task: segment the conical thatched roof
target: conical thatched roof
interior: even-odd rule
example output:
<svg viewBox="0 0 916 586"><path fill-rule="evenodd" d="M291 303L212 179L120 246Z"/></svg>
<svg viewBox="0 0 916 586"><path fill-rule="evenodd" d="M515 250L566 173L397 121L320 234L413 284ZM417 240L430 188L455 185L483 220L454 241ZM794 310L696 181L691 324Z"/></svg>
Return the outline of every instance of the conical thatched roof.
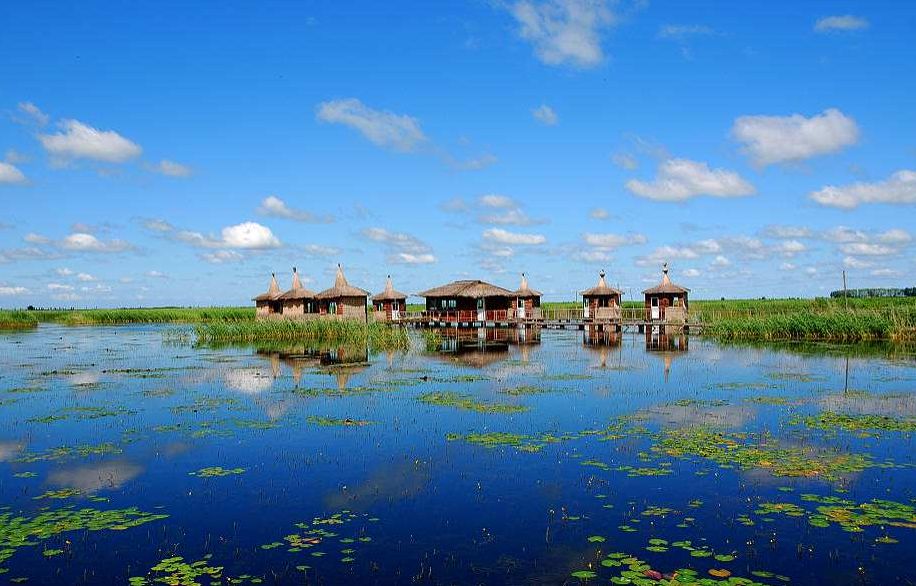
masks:
<svg viewBox="0 0 916 586"><path fill-rule="evenodd" d="M387 276L385 290L373 296L371 300L376 302L381 301L391 301L406 300L407 295L398 291L394 290L390 274Z"/></svg>
<svg viewBox="0 0 916 586"><path fill-rule="evenodd" d="M581 292L583 297L588 296L618 296L623 295L621 291L615 288L608 286L605 279L605 272L602 270L599 274L599 280L596 286Z"/></svg>
<svg viewBox="0 0 916 586"><path fill-rule="evenodd" d="M280 297L281 293L275 274L272 274L270 284L267 292L261 294L253 298L254 301L271 301L276 300Z"/></svg>
<svg viewBox="0 0 916 586"><path fill-rule="evenodd" d="M493 297L509 297L514 296L512 292L506 289L478 280L460 280L419 293L418 296L425 297L463 297L470 298Z"/></svg>
<svg viewBox="0 0 916 586"><path fill-rule="evenodd" d="M668 275L668 267L667 263L664 263L663 268L663 280L657 285L642 292L645 294L655 294L678 293L683 294L689 292L689 289L680 286L671 282Z"/></svg>
<svg viewBox="0 0 916 586"><path fill-rule="evenodd" d="M359 288L349 285L345 277L341 266L338 264L337 272L334 285L333 287L320 292L315 297L319 299L326 299L346 297L369 297L369 292Z"/></svg>
<svg viewBox="0 0 916 586"><path fill-rule="evenodd" d="M303 287L301 283L297 269L293 266L293 276L291 289L283 293L278 299L283 300L310 299L315 298L315 293L312 291Z"/></svg>
<svg viewBox="0 0 916 586"><path fill-rule="evenodd" d="M536 290L530 289L529 286L527 277L525 273L522 273L521 281L519 289L513 292L513 296L522 298L535 297L541 297L542 293Z"/></svg>

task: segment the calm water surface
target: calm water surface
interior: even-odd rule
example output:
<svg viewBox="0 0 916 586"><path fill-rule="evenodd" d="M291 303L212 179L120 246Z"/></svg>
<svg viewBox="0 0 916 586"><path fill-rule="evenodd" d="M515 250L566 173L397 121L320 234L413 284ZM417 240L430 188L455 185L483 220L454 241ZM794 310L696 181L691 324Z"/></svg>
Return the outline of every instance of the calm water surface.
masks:
<svg viewBox="0 0 916 586"><path fill-rule="evenodd" d="M916 415L916 358L908 348L806 346L780 347L725 346L701 339L628 337L594 340L576 331L471 333L443 341L445 351L427 352L420 342L408 353L373 354L354 348L201 348L161 327L53 328L0 336L0 569L0 581L28 578L28 583L501 584L620 583L913 584L916 555L916 479L912 438Z"/></svg>

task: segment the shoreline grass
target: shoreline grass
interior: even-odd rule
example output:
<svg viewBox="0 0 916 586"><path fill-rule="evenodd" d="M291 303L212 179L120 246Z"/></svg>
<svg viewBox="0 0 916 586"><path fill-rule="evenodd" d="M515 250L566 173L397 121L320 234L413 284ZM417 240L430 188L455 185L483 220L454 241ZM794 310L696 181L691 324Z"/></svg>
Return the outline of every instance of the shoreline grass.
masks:
<svg viewBox="0 0 916 586"><path fill-rule="evenodd" d="M57 324L72 326L95 325L119 325L137 323L153 324L158 323L195 323L219 321L253 321L255 317L254 307L162 307L155 308L80 309L76 310L0 310L0 329L20 329L37 327L41 323Z"/></svg>
<svg viewBox="0 0 916 586"><path fill-rule="evenodd" d="M335 321L319 320L302 321L288 320L271 320L227 321L223 320L196 324L194 329L199 343L253 342L266 341L307 341L319 344L366 345L373 350L407 349L409 345L409 337L405 328L376 322L366 323L354 320Z"/></svg>

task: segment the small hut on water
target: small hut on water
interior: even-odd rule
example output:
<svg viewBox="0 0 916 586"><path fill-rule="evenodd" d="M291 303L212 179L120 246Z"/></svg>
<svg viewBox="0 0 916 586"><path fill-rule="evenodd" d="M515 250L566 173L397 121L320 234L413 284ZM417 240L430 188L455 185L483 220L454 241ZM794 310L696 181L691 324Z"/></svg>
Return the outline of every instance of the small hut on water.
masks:
<svg viewBox="0 0 916 586"><path fill-rule="evenodd" d="M335 319L355 319L367 321L368 317L368 310L367 306L369 293L362 289L349 285L344 275L342 267L338 264L334 286L318 293L315 297L318 303L318 312L322 318Z"/></svg>
<svg viewBox="0 0 916 586"><path fill-rule="evenodd" d="M281 292L275 274L272 274L270 283L267 292L260 294L253 298L256 305L256 318L265 318L282 315L282 303L280 300Z"/></svg>
<svg viewBox="0 0 916 586"><path fill-rule="evenodd" d="M375 312L375 321L399 321L401 311L406 309L406 303L407 295L398 291L394 290L390 274L388 275L386 281L385 289L372 297L372 301Z"/></svg>
<svg viewBox="0 0 916 586"><path fill-rule="evenodd" d="M282 308L283 317L293 319L309 319L318 315L318 304L316 298L316 294L312 291L303 287L297 269L293 266L293 273L291 289L279 296Z"/></svg>
<svg viewBox="0 0 916 586"><path fill-rule="evenodd" d="M540 303L542 294L538 291L529 288L528 280L526 274L522 272L520 287L512 293L515 299L514 318L521 320L541 320L541 315Z"/></svg>
<svg viewBox="0 0 916 586"><path fill-rule="evenodd" d="M509 319L510 307L514 296L513 292L480 280L459 280L448 284L421 292L419 296L426 298L426 310L431 318L444 321L465 322L478 322L504 320Z"/></svg>
<svg viewBox="0 0 916 586"><path fill-rule="evenodd" d="M659 284L644 291L646 316L647 321L659 321L671 324L685 324L688 316L688 289L671 282L668 275L668 263L663 264L663 279Z"/></svg>
<svg viewBox="0 0 916 586"><path fill-rule="evenodd" d="M599 272L599 279L596 286L582 292L583 302L583 315L585 319L595 322L619 322L621 318L621 291L613 287L608 286L605 279L605 271Z"/></svg>

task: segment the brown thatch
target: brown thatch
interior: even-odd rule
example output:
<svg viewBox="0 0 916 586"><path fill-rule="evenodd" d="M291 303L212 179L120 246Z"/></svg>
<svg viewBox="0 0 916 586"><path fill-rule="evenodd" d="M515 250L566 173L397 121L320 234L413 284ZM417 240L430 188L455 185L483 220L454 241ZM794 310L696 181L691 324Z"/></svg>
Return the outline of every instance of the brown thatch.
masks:
<svg viewBox="0 0 916 586"><path fill-rule="evenodd" d="M663 279L659 284L651 288L644 290L643 293L648 295L657 294L675 294L673 293L684 294L690 291L688 289L671 282L668 275L668 267L667 263L664 263L663 268Z"/></svg>
<svg viewBox="0 0 916 586"><path fill-rule="evenodd" d="M372 299L373 302L388 301L406 301L407 295L393 289L392 279L390 275L388 275L384 291L373 296Z"/></svg>
<svg viewBox="0 0 916 586"><path fill-rule="evenodd" d="M334 285L333 287L320 292L315 297L319 299L329 299L349 297L369 297L369 292L359 288L349 285L345 277L341 267L339 263Z"/></svg>
<svg viewBox="0 0 916 586"><path fill-rule="evenodd" d="M260 294L253 298L253 301L274 301L280 298L281 292L274 273L272 275L270 284L267 292Z"/></svg>
<svg viewBox="0 0 916 586"><path fill-rule="evenodd" d="M312 291L303 287L301 283L297 269L293 266L293 276L291 289L279 296L280 301L281 300L313 299L317 295Z"/></svg>
<svg viewBox="0 0 916 586"><path fill-rule="evenodd" d="M521 283L519 288L511 294L515 297L522 298L526 298L541 297L542 293L536 290L530 289L529 286L527 277L525 273L522 273Z"/></svg>
<svg viewBox="0 0 916 586"><path fill-rule="evenodd" d="M488 297L510 297L514 294L510 291L480 280L459 280L448 284L421 292L417 296L426 297L454 297L475 298L473 299Z"/></svg>
<svg viewBox="0 0 916 586"><path fill-rule="evenodd" d="M608 286L605 279L605 272L602 270L599 274L599 280L596 286L581 292L583 297L604 296L621 296L622 292L616 288Z"/></svg>

